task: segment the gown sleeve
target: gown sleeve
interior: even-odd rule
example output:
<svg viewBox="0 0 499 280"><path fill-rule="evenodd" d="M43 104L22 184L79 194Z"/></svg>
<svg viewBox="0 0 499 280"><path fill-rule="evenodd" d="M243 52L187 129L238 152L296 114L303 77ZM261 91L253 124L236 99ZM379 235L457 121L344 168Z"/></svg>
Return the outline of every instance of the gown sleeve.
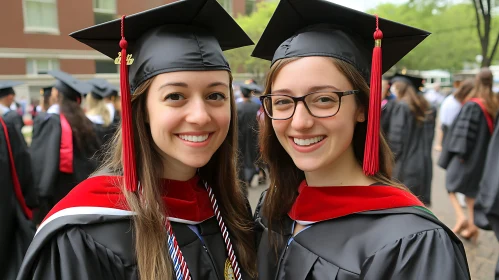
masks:
<svg viewBox="0 0 499 280"><path fill-rule="evenodd" d="M17 280L81 280L94 279L92 280L130 279L130 273L120 257L104 246L95 241L92 237L79 227L73 227L62 231L51 238L43 247L28 265L25 260L18 276Z"/></svg>
<svg viewBox="0 0 499 280"><path fill-rule="evenodd" d="M439 228L410 235L385 246L367 259L362 266L360 279L369 280L402 279L424 280L429 279L442 279L465 280L471 280L463 248L453 242L443 229Z"/></svg>
<svg viewBox="0 0 499 280"><path fill-rule="evenodd" d="M395 157L395 160L399 159L404 150L404 135L408 135L403 131L407 129L407 124L410 114L410 110L405 103L399 103L392 106L394 106L389 126L388 135L390 146Z"/></svg>
<svg viewBox="0 0 499 280"><path fill-rule="evenodd" d="M485 125L481 122L485 120L481 108L476 104L472 102L468 102L463 107L455 122L453 129L451 130L448 145L448 151L457 154L461 159L466 160L472 152L477 139L477 135L481 125Z"/></svg>

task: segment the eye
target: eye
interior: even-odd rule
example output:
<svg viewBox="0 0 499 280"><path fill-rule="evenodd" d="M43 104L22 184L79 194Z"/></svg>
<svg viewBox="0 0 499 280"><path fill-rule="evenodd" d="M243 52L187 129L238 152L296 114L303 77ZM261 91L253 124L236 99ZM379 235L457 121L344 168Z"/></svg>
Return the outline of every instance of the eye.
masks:
<svg viewBox="0 0 499 280"><path fill-rule="evenodd" d="M207 98L208 100L219 101L226 100L226 96L222 93L218 92L214 92L216 93L211 93Z"/></svg>
<svg viewBox="0 0 499 280"><path fill-rule="evenodd" d="M180 93L170 93L172 94L168 94L164 99L166 101L178 101L183 100L186 98Z"/></svg>
<svg viewBox="0 0 499 280"><path fill-rule="evenodd" d="M282 98L274 100L273 104L277 106L279 105L283 105L292 104L293 102L293 100L286 98Z"/></svg>

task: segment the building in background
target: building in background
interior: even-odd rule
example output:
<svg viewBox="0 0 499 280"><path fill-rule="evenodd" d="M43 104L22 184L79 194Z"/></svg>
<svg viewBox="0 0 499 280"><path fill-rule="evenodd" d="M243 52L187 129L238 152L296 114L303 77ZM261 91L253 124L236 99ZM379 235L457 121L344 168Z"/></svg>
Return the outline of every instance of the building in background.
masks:
<svg viewBox="0 0 499 280"><path fill-rule="evenodd" d="M0 11L0 33L3 37L0 41L0 80L12 80L21 81L26 84L16 87L16 100L21 102L24 106L39 99L39 87L47 86L54 82L53 78L45 74L49 70L61 70L72 74L84 80L96 77L105 78L118 85L118 67L112 60L69 37L68 33L96 24L118 18L124 14L131 14L175 1L176 0L8 0L3 2ZM216 0L235 17L253 12L256 0Z"/></svg>

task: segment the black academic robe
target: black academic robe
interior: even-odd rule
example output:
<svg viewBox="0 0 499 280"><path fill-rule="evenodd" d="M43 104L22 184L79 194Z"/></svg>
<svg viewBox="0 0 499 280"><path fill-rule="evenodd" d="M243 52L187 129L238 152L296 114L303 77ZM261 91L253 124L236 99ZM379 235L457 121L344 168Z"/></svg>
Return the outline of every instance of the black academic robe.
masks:
<svg viewBox="0 0 499 280"><path fill-rule="evenodd" d="M396 104L396 100L390 99L392 100L387 100L387 103L382 107L381 114L381 128L385 136L388 136L389 130L390 125L391 115Z"/></svg>
<svg viewBox="0 0 499 280"><path fill-rule="evenodd" d="M431 154L435 128L436 110L432 108L425 121L421 123L417 123L414 115L409 108L407 103L402 101L396 104L391 115L391 119L388 137L392 150L395 156L395 166L393 172L393 177L401 182L411 190L424 204L431 205L432 158Z"/></svg>
<svg viewBox="0 0 499 280"><path fill-rule="evenodd" d="M491 136L485 116L479 105L473 102L467 102L462 108L460 112L451 126L444 139L442 150L438 163L439 166L447 170L446 175L446 187L449 192L459 192L470 198L475 198L477 194L480 182L485 165L488 144Z"/></svg>
<svg viewBox="0 0 499 280"><path fill-rule="evenodd" d="M0 125L0 224L1 228L0 233L0 279L11 280L15 279L25 253L31 240L34 231L34 227L30 221L26 218L16 197L9 159L8 149L6 141L6 136L2 127ZM4 120L6 125L17 175L25 201L30 209L36 207L36 200L33 192L30 156L26 146L22 140L22 135L15 125L8 120Z"/></svg>
<svg viewBox="0 0 499 280"><path fill-rule="evenodd" d="M495 129L489 144L484 171L479 186L479 191L477 195L474 207L474 222L479 227L486 230L493 230L499 242L499 161L499 113L495 122ZM499 280L499 260L497 263L495 274L495 279Z"/></svg>
<svg viewBox="0 0 499 280"><path fill-rule="evenodd" d="M415 280L440 279L471 280L463 245L455 235L432 215L416 208L409 207L363 212L317 223L299 233L291 241L293 222L288 216L282 221L282 232L276 231L277 223L273 225L272 236L278 243L277 252L269 241L268 221L261 214L261 210L264 193L255 212L258 240L258 262L259 280L280 279L284 280L323 279L349 280L358 279L370 280L407 279Z"/></svg>
<svg viewBox="0 0 499 280"><path fill-rule="evenodd" d="M103 145L107 143L113 136L117 128L117 127L118 126L113 123L112 123L108 126L103 126L105 125L93 123L93 127L98 139L100 144Z"/></svg>
<svg viewBox="0 0 499 280"><path fill-rule="evenodd" d="M31 159L33 168L33 176L34 186L38 194L39 208L34 218L35 223L39 224L51 208L70 191L78 184L87 178L98 166L97 160L93 157L99 147L90 143L85 143L87 150L80 150L73 136L73 173L71 174L59 171L61 132L60 116L56 114L41 113L35 120L33 126L33 136L30 148Z"/></svg>
<svg viewBox="0 0 499 280"><path fill-rule="evenodd" d="M20 116L17 112L17 111L12 110L5 113L3 117L5 121L12 123L16 129L20 132L24 126L24 122L22 116Z"/></svg>
<svg viewBox="0 0 499 280"><path fill-rule="evenodd" d="M238 147L240 155L239 162L240 167L239 170L239 179L248 183L257 171L255 165L259 157L258 138L258 127L257 114L260 108L260 105L251 101L244 101L237 104L238 126Z"/></svg>
<svg viewBox="0 0 499 280"><path fill-rule="evenodd" d="M119 209L94 207L90 209L80 209L68 208L53 215L42 224L29 248L20 271L18 280L98 280L121 279L119 280L137 279L138 271L134 249L134 230L131 212ZM229 264L224 241L216 218L213 217L195 226L198 230L201 238L186 224L175 222L171 222L173 230L193 280L228 279L225 274L229 272ZM246 274L242 270L242 279L249 279Z"/></svg>

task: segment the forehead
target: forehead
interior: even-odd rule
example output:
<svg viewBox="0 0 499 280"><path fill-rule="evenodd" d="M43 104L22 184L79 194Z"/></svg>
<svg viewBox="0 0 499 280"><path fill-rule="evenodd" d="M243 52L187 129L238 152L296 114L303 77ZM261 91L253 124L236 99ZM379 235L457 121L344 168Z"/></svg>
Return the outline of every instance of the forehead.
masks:
<svg viewBox="0 0 499 280"><path fill-rule="evenodd" d="M164 73L159 75L155 76L151 87L154 88L158 87L166 83L184 83L191 87L205 87L215 82L221 82L229 85L230 76L228 71L219 70L217 71L184 71Z"/></svg>
<svg viewBox="0 0 499 280"><path fill-rule="evenodd" d="M304 57L291 62L282 67L275 77L272 84L272 90L277 90L282 88L286 88L298 91L305 91L312 87L321 86L332 86L341 90L347 90L351 89L351 84L341 71L340 71L331 58L314 56L315 57Z"/></svg>

